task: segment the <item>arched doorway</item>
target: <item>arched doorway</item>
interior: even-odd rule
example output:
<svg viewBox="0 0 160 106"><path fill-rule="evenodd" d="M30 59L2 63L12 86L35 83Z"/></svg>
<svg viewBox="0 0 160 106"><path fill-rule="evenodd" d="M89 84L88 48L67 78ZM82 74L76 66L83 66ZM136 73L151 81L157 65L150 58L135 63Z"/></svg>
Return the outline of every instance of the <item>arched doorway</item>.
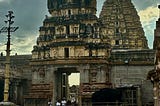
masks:
<svg viewBox="0 0 160 106"><path fill-rule="evenodd" d="M69 98L70 93L69 88L70 90L69 77L72 73L78 73L77 69L74 67L69 67L67 68L58 68L55 74L56 74L56 78L55 76L56 80L55 84L56 82L56 87L57 97L55 98L61 99L65 98L65 99L69 100L70 96ZM73 78L75 81L80 79L79 78L78 76L76 79Z"/></svg>

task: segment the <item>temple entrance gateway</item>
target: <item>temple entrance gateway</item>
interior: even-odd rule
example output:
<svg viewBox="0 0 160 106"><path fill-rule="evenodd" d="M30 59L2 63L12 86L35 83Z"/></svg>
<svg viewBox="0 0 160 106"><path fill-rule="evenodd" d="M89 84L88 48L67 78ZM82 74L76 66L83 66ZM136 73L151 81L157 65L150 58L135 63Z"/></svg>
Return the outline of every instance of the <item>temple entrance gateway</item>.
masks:
<svg viewBox="0 0 160 106"><path fill-rule="evenodd" d="M69 85L68 78L71 73L80 73L80 84L78 88L78 92L79 104L83 104L83 102L90 104L91 100L92 93L102 88L111 87L109 71L108 58L110 54L110 45L106 39L102 40L104 36L101 32L102 23L98 21L98 17L96 15L96 0L84 1L86 0L79 0L67 2L66 1L60 2L60 0L48 0L48 9L50 14L43 22L43 26L41 26L39 32L39 36L37 39L37 44L33 47L32 54L32 59L30 63L33 71L32 72L32 87L40 89L35 91L30 91L31 97L37 98L40 97L45 97L51 99L54 104L57 99L63 99L61 98L69 99ZM49 87L45 90L38 86L44 86L45 84ZM40 92L36 94L32 92ZM76 86L72 88L77 88ZM35 94L36 96L32 95Z"/></svg>
<svg viewBox="0 0 160 106"><path fill-rule="evenodd" d="M80 65L75 65L75 67L69 65L66 67L64 67L56 68L54 72L53 85L53 96L52 98L54 102L55 102L60 99L61 100L63 99L70 100L70 101L74 99L80 104L91 104L91 100L92 94L93 93L96 91L97 91L102 88L111 87L109 75L110 74L108 68L107 64L105 63L103 63L105 64L100 66L94 63L95 64L83 64L83 62L78 64ZM70 89L69 82L69 77L71 74L72 73L79 73L80 75L80 82L79 86L74 86L71 88ZM94 61L96 60L91 60ZM54 79L55 77L55 81Z"/></svg>

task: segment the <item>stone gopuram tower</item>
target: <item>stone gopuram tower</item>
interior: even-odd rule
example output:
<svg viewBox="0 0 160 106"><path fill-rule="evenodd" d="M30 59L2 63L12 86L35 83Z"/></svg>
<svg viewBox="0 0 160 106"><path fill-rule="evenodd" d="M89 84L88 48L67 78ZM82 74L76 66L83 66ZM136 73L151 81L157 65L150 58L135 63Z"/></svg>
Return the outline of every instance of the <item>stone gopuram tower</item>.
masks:
<svg viewBox="0 0 160 106"><path fill-rule="evenodd" d="M68 76L72 73L80 73L79 103L81 105L85 105L89 106L91 99L93 93L103 88L110 88L111 86L109 74L109 70L108 63L107 59L110 54L110 45L103 41L103 37L101 33L102 32L100 26L101 26L96 15L96 0L48 0L48 9L51 16L47 16L43 22L43 26L40 27L39 32L39 36L37 39L37 44L33 48L32 55L32 59L30 63L32 70L32 82L29 93L25 97L25 106L35 106L35 104L39 106L47 106L48 99L52 99L53 104L57 101L55 100L64 98L68 100Z"/></svg>
<svg viewBox="0 0 160 106"><path fill-rule="evenodd" d="M104 25L104 31L103 29L104 37L104 38L108 39L110 40L108 40L113 48L114 49L148 49L148 46L146 38L144 35L144 32L142 26L140 22L140 19L134 6L131 0L106 0L104 3L102 10L100 14L100 19Z"/></svg>

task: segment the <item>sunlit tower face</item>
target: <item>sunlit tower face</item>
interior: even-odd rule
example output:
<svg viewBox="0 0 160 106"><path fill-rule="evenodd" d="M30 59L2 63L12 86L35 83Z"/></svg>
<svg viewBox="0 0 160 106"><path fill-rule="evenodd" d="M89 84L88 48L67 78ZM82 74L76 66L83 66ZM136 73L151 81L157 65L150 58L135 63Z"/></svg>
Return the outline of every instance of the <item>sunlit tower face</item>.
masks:
<svg viewBox="0 0 160 106"><path fill-rule="evenodd" d="M113 49L148 49L148 45L147 40L144 34L144 31L141 24L140 19L136 10L131 0L106 0L103 5L102 10L100 14L100 19L104 25L104 29L103 31L105 32L104 37L109 38L110 44L112 45Z"/></svg>

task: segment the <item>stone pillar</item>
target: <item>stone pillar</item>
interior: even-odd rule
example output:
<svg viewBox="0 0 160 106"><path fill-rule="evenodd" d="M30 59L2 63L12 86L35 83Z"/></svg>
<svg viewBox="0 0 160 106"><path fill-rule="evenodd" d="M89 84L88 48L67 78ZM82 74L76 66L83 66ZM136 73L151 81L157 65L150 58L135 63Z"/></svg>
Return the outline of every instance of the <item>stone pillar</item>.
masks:
<svg viewBox="0 0 160 106"><path fill-rule="evenodd" d="M67 73L62 73L62 78L61 82L62 80L62 86L61 84L62 90L62 98L67 98Z"/></svg>
<svg viewBox="0 0 160 106"><path fill-rule="evenodd" d="M67 96L66 98L68 101L69 97L69 75L71 75L71 73L67 72L66 79L66 94Z"/></svg>
<svg viewBox="0 0 160 106"><path fill-rule="evenodd" d="M18 82L15 82L14 93L14 98L16 105L18 102ZM20 90L19 92L21 92Z"/></svg>
<svg viewBox="0 0 160 106"><path fill-rule="evenodd" d="M62 92L61 94L62 88L61 86L62 84L61 80L62 76L60 72L56 72L55 79L56 77L56 82L55 87L56 85L55 89L56 87L57 98L61 99L62 97L61 98Z"/></svg>
<svg viewBox="0 0 160 106"><path fill-rule="evenodd" d="M142 106L142 102L140 101L142 101L141 96L141 88L139 86L137 89L137 102L138 106Z"/></svg>
<svg viewBox="0 0 160 106"><path fill-rule="evenodd" d="M82 94L81 96L82 91L81 86L84 80L84 74L83 76L84 72L84 66L80 65L81 66L77 67L78 71L80 74L80 80L79 91L78 97L79 96L78 100L79 98L78 102L78 106L82 106Z"/></svg>
<svg viewBox="0 0 160 106"><path fill-rule="evenodd" d="M159 106L159 83L155 81L154 84L153 93L154 91L154 106Z"/></svg>
<svg viewBox="0 0 160 106"><path fill-rule="evenodd" d="M53 85L53 93L52 96L53 94L52 99L53 106L54 106L54 103L56 103L58 93L57 90L57 86L58 88L56 81L57 83L56 74L57 69L53 67L52 67L50 71L52 72L49 72L53 75L51 75L52 77L52 81L51 81ZM59 87L59 89L60 89L60 88Z"/></svg>

